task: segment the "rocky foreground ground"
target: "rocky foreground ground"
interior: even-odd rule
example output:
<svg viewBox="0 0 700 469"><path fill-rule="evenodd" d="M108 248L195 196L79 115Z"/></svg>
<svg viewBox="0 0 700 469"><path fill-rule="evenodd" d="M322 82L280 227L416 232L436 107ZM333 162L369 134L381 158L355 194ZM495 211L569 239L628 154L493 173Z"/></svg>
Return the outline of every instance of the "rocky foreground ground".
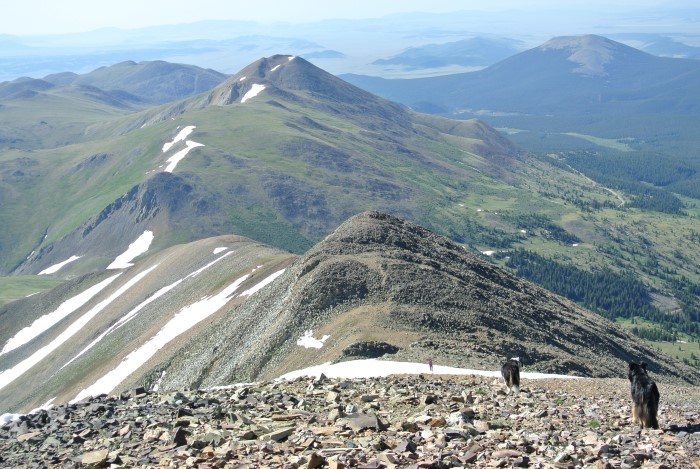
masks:
<svg viewBox="0 0 700 469"><path fill-rule="evenodd" d="M661 384L660 430L639 430L631 423L628 381L616 379L532 380L524 382L520 395L507 395L501 381L492 378L425 375L364 379L299 378L295 380L248 384L225 389L151 394L140 388L118 396L104 396L26 416L0 427L0 467L64 467L335 468L551 467L562 468L589 467L599 468L625 467L683 468L700 467L700 389Z"/></svg>

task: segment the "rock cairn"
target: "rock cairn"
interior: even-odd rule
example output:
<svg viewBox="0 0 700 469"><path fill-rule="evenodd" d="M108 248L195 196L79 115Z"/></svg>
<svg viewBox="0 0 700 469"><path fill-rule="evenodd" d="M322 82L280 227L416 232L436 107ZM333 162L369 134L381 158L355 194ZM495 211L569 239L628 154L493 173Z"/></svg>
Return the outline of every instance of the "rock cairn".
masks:
<svg viewBox="0 0 700 469"><path fill-rule="evenodd" d="M299 378L295 380L246 384L224 389L155 393L140 388L118 396L101 396L28 415L0 427L0 467L70 467L327 468L338 469L490 467L581 468L688 468L700 466L700 390L661 384L660 430L639 430L631 424L627 381L615 379L525 381L519 395L508 395L500 380L473 376L459 377L420 375L365 379Z"/></svg>

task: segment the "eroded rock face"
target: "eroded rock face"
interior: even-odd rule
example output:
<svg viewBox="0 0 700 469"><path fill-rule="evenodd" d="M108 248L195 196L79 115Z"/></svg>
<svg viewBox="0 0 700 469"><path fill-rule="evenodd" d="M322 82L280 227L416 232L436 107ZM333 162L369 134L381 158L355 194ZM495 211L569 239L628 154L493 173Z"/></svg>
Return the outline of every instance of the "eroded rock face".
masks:
<svg viewBox="0 0 700 469"><path fill-rule="evenodd" d="M370 341L366 342L357 342L348 347L343 350L343 355L347 357L378 358L388 354L396 354L399 350L399 348L385 342Z"/></svg>
<svg viewBox="0 0 700 469"><path fill-rule="evenodd" d="M507 395L500 380L478 377L441 377L423 375L351 380L312 378L242 385L226 389L155 394L136 389L118 396L104 396L39 412L0 426L0 463L5 467L256 467L411 468L487 467L692 467L700 455L700 392L696 388L661 385L660 429L639 431L631 421L627 383L623 380L532 380L524 383L520 395Z"/></svg>

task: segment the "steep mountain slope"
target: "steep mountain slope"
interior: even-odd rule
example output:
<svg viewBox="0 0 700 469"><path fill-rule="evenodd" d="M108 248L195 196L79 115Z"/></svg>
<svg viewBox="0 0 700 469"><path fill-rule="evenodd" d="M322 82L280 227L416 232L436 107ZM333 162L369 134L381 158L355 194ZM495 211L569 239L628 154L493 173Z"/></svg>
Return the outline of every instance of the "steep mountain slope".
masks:
<svg viewBox="0 0 700 469"><path fill-rule="evenodd" d="M301 258L240 237L219 237L168 249L147 257L128 270L89 275L50 292L12 303L1 310L0 409L23 410L55 398L55 403L142 386L171 390L215 386L267 378L323 362L386 355L397 360L418 361L431 357L443 365L495 370L506 355L519 355L530 371L613 378L624 375L627 360L646 360L660 381L700 383L700 372L660 353L604 319L542 289L517 278L470 253L461 246L412 223L377 212L367 212L351 218ZM76 304L82 292L82 306Z"/></svg>

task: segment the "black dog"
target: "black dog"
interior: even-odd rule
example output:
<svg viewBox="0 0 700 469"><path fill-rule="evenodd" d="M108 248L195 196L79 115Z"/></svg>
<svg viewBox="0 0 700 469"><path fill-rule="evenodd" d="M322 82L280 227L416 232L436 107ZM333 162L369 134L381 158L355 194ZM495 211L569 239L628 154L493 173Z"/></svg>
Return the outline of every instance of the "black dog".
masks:
<svg viewBox="0 0 700 469"><path fill-rule="evenodd" d="M648 428L658 429L657 413L660 396L656 383L651 379L647 372L647 364L643 362L639 364L631 362L629 364L628 378L631 384L631 396L633 401L632 408L632 418L633 422L639 422L641 429Z"/></svg>
<svg viewBox="0 0 700 469"><path fill-rule="evenodd" d="M503 378L506 386L513 392L518 395L520 388L520 361L519 357L515 357L510 359L502 365L501 372Z"/></svg>

